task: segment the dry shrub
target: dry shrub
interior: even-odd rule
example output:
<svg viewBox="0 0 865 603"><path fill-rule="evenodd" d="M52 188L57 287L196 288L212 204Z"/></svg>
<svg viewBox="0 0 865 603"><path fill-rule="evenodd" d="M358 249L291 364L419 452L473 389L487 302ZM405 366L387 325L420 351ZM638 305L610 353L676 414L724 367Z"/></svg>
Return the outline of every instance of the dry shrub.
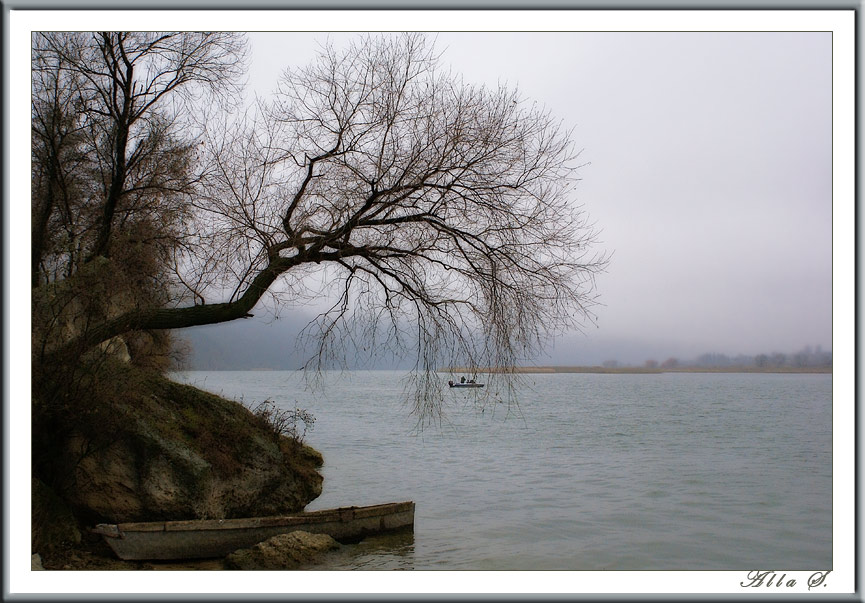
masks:
<svg viewBox="0 0 865 603"><path fill-rule="evenodd" d="M280 408L271 400L265 400L251 409L254 416L267 428L273 433L276 442L282 437L286 437L301 444L307 432L313 429L315 417L306 410L297 407L288 410Z"/></svg>

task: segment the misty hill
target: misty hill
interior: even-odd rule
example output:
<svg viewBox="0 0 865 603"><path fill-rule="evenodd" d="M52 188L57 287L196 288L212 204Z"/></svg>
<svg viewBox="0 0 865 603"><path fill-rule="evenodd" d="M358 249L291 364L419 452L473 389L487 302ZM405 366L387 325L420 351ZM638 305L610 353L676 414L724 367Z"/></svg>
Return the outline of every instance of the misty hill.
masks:
<svg viewBox="0 0 865 603"><path fill-rule="evenodd" d="M314 318L314 313L296 312L278 319L257 317L220 324L195 327L175 331L175 337L188 345L189 352L183 365L190 370L249 370L254 369L297 370L314 355L314 349L308 345L304 348L297 337ZM539 362L553 362L557 364L597 364L614 352L623 349L619 345L597 342L588 342L583 338L575 343L571 341L567 342L564 350L554 351L550 357L537 358ZM384 369L409 369L413 363L382 350L375 353L365 350L358 353L346 350L345 368Z"/></svg>
<svg viewBox="0 0 865 603"><path fill-rule="evenodd" d="M314 355L315 349L307 343L305 347L299 337L304 328L315 318L312 313L294 312L278 319L257 317L225 323L184 329L175 332L176 337L189 348L183 367L192 370L246 370L259 369L282 370L298 370ZM395 357L386 351L358 354L354 353L350 346L346 346L344 367L338 361L333 368L361 369L381 369L406 368L410 366L409 362Z"/></svg>
<svg viewBox="0 0 865 603"><path fill-rule="evenodd" d="M303 314L292 317L266 321L254 318L213 325L194 327L176 331L177 337L189 345L190 352L185 364L192 370L241 370L258 369L297 370L307 358L297 346L297 336L312 318Z"/></svg>
<svg viewBox="0 0 865 603"><path fill-rule="evenodd" d="M689 352L694 347L668 342L639 343L576 335L565 337L556 341L549 351L525 366L600 366L611 369L629 367L658 368L755 366L761 368L784 367L826 367L832 365L832 353L818 346L787 353L769 352L753 355ZM190 352L184 365L191 370L249 370L254 369L297 370L315 354L312 348L299 345L298 336L314 317L312 313L296 311L279 319L258 317L221 324L190 328L176 331L178 338L189 344ZM410 369L411 362L386 353L374 355L367 351L356 354L346 349L345 369Z"/></svg>

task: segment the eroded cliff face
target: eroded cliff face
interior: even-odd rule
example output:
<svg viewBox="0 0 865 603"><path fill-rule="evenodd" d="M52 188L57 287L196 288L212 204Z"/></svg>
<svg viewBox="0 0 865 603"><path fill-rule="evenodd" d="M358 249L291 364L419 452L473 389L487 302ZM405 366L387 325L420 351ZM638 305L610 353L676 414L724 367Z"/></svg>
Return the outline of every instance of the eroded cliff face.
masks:
<svg viewBox="0 0 865 603"><path fill-rule="evenodd" d="M319 452L279 434L243 405L161 377L134 375L134 391L112 400L94 401L93 421L105 424L82 423L73 430L62 445L62 470L69 477L62 496L84 523L220 518L271 515L298 511L321 493L322 477L317 470L323 462ZM117 370L134 373L135 369L127 365Z"/></svg>

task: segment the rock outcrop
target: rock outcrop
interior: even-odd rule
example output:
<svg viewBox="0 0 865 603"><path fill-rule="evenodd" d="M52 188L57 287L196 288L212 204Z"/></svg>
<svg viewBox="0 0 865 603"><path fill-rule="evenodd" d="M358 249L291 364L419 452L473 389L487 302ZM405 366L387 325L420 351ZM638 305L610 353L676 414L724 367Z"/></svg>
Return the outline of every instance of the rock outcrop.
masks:
<svg viewBox="0 0 865 603"><path fill-rule="evenodd" d="M153 374L142 375L133 366L115 366L120 378L129 378L128 396L108 401L94 401L93 421L106 420L105 424L84 424L64 443L68 474L73 478L63 495L80 518L88 522L121 522L272 515L298 511L321 493L322 477L317 471L323 460L317 451L283 436L241 404Z"/></svg>
<svg viewBox="0 0 865 603"><path fill-rule="evenodd" d="M245 570L278 570L295 569L301 566L317 562L328 551L338 549L341 545L328 535L322 534L313 534L302 531L295 531L289 533L277 535L252 547L235 551L226 557L225 564L228 569Z"/></svg>

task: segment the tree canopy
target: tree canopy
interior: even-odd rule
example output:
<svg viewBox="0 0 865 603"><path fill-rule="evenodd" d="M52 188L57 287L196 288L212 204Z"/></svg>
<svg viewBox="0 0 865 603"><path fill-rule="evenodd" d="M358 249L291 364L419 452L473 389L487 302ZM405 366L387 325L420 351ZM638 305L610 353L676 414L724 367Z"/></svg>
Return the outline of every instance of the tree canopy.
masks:
<svg viewBox="0 0 865 603"><path fill-rule="evenodd" d="M304 332L318 343L312 363L325 363L346 350L385 348L414 355L419 378L415 409L424 416L435 412L434 398L428 395L435 370L445 365L509 368L538 352L550 337L591 320L595 275L606 267L605 257L593 250L596 234L574 196L580 162L572 131L514 89L473 85L443 67L430 40L422 34L362 36L343 49L325 45L312 65L286 70L273 95L244 110L238 95L247 57L246 41L235 33L41 33L33 35L32 278L34 306L34 359L76 358L110 341L247 317L267 292L288 304L318 293L309 287L311 274L326 280L331 305Z"/></svg>

